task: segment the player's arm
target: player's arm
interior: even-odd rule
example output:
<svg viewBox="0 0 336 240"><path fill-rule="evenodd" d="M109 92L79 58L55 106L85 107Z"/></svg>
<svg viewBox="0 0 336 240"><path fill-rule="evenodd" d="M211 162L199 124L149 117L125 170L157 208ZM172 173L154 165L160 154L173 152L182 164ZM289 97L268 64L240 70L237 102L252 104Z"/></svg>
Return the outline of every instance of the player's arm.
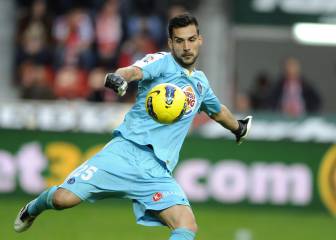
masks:
<svg viewBox="0 0 336 240"><path fill-rule="evenodd" d="M113 89L118 95L122 96L126 93L127 87L129 82L142 79L143 77L143 73L141 69L137 67L133 66L130 66L126 67L117 69L114 73L110 73L106 74L104 81L104 85L105 87Z"/></svg>
<svg viewBox="0 0 336 240"><path fill-rule="evenodd" d="M237 120L235 118L228 108L226 106L222 105L221 106L220 112L211 114L211 118L220 124L224 127L230 130L236 137L236 141L239 145L242 142L247 135L251 126L252 118L252 116L249 116L243 119Z"/></svg>
<svg viewBox="0 0 336 240"><path fill-rule="evenodd" d="M134 66L127 66L129 67L120 68L116 70L115 74L119 75L125 79L128 82L139 80L140 80L143 78L143 74L142 70L138 67Z"/></svg>

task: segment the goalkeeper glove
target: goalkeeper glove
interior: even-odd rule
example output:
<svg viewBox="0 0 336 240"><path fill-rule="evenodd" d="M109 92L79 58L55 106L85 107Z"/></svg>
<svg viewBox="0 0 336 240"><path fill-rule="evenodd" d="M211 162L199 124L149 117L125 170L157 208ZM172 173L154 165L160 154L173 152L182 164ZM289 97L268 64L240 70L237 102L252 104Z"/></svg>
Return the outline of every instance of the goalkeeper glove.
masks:
<svg viewBox="0 0 336 240"><path fill-rule="evenodd" d="M241 144L243 141L247 136L251 127L252 121L252 116L248 116L243 119L238 120L238 122L239 126L237 130L232 131L232 133L236 136L236 140L237 144Z"/></svg>
<svg viewBox="0 0 336 240"><path fill-rule="evenodd" d="M104 80L104 86L113 90L120 96L124 96L126 92L128 86L127 82L124 78L117 74L113 73L107 73Z"/></svg>

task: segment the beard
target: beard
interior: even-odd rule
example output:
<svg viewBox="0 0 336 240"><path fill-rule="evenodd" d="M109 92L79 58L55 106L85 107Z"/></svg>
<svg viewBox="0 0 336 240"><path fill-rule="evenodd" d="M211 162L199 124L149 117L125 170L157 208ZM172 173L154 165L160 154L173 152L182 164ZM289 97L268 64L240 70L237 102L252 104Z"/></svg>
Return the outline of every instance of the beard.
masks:
<svg viewBox="0 0 336 240"><path fill-rule="evenodd" d="M194 65L198 57L198 54L194 55L195 54L182 54L182 56L180 57L176 55L175 51L172 51L174 59L183 67L185 68L189 68L189 67Z"/></svg>

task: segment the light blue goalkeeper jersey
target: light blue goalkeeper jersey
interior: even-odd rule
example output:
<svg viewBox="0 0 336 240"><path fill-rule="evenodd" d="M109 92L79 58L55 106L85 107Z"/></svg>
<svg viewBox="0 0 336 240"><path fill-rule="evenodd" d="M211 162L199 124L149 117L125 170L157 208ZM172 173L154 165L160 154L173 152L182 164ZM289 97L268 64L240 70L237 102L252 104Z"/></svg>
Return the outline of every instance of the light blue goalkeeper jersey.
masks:
<svg viewBox="0 0 336 240"><path fill-rule="evenodd" d="M152 145L155 154L158 158L166 163L168 170L172 172L176 165L178 160L181 147L196 114L200 111L204 111L211 115L211 114L220 112L221 105L218 99L213 92L204 73L200 71L195 70L189 75L188 70L182 67L178 64L170 53L162 52L157 53L148 55L142 59L135 62L133 66L141 68L143 73L143 79L138 82L138 91L136 101L134 105L126 115L123 122L114 132L115 135L120 135L129 140L141 145ZM183 89L187 97L188 103L185 115L178 121L170 125L158 123L151 118L146 111L145 104L146 95L151 88L162 83L171 83L176 85Z"/></svg>

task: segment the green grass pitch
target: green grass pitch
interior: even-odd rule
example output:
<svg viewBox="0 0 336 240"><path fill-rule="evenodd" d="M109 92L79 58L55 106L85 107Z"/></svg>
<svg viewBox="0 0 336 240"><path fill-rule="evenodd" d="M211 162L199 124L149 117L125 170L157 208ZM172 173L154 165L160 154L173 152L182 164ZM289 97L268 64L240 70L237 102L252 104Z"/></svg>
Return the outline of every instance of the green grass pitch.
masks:
<svg viewBox="0 0 336 240"><path fill-rule="evenodd" d="M0 200L0 240L7 240L114 240L168 240L170 231L164 227L147 227L136 225L134 219L130 202L117 200L106 200L92 204L83 204L77 207L59 212L53 211L47 211L38 218L31 229L26 232L18 234L13 231L12 225L18 210L28 199L13 197L5 197L1 195ZM334 240L336 235L336 220L326 213L279 209L267 210L262 208L252 209L224 206L208 206L195 204L193 208L199 225L199 232L196 239L203 240L322 240Z"/></svg>

